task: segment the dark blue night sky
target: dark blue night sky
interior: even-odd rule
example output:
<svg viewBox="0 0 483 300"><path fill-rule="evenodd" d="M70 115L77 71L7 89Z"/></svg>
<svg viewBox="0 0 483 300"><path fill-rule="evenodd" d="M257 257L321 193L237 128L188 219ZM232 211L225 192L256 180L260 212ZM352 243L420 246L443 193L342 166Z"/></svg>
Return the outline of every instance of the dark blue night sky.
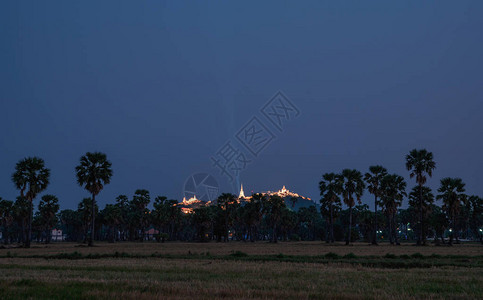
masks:
<svg viewBox="0 0 483 300"><path fill-rule="evenodd" d="M213 165L211 157L254 116L265 122L259 109L278 91L282 91L300 111L300 115L285 123L282 132L267 124L276 137L242 172L240 178L247 192L279 189L283 185L303 195L318 199L318 183L323 173L353 167L365 173L370 165L379 164L406 177L409 189L416 184L405 168L405 156L412 148L426 148L434 153L437 168L428 183L436 189L442 177L461 177L467 185L467 193L483 195L483 160L481 155L483 143L483 1L470 1L279 1L201 2L173 1L79 1L1 1L0 6L0 197L13 200L18 194L10 178L18 159L35 155L44 158L52 173L51 184L46 192L58 195L62 208L75 208L81 199L90 195L76 184L74 169L81 155L88 151L104 151L113 164L114 174L112 181L98 197L100 207L112 202L118 194L132 195L137 188L149 189L151 194L180 199L185 179L195 172L207 172L216 176L224 191L232 191L228 182ZM370 205L373 197L367 193L362 199Z"/></svg>

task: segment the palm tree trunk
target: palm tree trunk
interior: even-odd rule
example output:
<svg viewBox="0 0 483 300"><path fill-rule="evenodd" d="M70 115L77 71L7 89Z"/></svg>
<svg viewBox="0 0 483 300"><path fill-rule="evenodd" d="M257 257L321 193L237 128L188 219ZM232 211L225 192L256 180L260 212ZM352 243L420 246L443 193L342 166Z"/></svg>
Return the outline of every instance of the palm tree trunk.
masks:
<svg viewBox="0 0 483 300"><path fill-rule="evenodd" d="M32 224L33 206L33 199L29 199L29 213L28 224L28 228L27 235L25 241L25 247L30 249L32 230Z"/></svg>
<svg viewBox="0 0 483 300"><path fill-rule="evenodd" d="M52 227L49 226L47 229L46 243L49 244L51 243L52 237Z"/></svg>
<svg viewBox="0 0 483 300"><path fill-rule="evenodd" d="M330 242L333 243L334 243L334 239L333 224L333 206L331 202L330 209Z"/></svg>
<svg viewBox="0 0 483 300"><path fill-rule="evenodd" d="M8 233L7 224L6 226L6 221L4 221L3 223L2 221L3 232L2 230L2 235L4 239L3 238L4 245L8 245L9 238Z"/></svg>
<svg viewBox="0 0 483 300"><path fill-rule="evenodd" d="M91 228L90 237L88 243L88 247L93 246L94 235L95 225L95 194L92 194L91 213Z"/></svg>
<svg viewBox="0 0 483 300"><path fill-rule="evenodd" d="M396 213L394 213L393 216L393 225L394 235L395 243L396 245L400 245L400 243L398 241L398 236L396 220Z"/></svg>
<svg viewBox="0 0 483 300"><path fill-rule="evenodd" d="M352 207L353 206L349 207L349 225L348 236L346 241L346 245L349 245L351 241L351 236L352 220Z"/></svg>
<svg viewBox="0 0 483 300"><path fill-rule="evenodd" d="M454 226L455 222L454 224L454 217L450 218L452 219L451 224L453 228L451 230L450 236L449 245L452 245L453 243L453 237L454 233L453 233L455 229Z"/></svg>
<svg viewBox="0 0 483 300"><path fill-rule="evenodd" d="M377 196L375 195L375 207L374 224L374 234L372 244L374 245L378 245L377 240L377 208Z"/></svg>
<svg viewBox="0 0 483 300"><path fill-rule="evenodd" d="M273 228L273 233L272 235L274 244L275 243L277 243L276 229L276 225L274 225Z"/></svg>
<svg viewBox="0 0 483 300"><path fill-rule="evenodd" d="M389 224L389 242L392 246L394 243L394 242L392 238L392 222L391 213L389 213L387 217L387 220Z"/></svg>
<svg viewBox="0 0 483 300"><path fill-rule="evenodd" d="M419 184L419 191L420 209L420 234L419 238L418 245L424 245L425 243L424 235L423 230L424 232L423 221L423 207L422 184Z"/></svg>
<svg viewBox="0 0 483 300"><path fill-rule="evenodd" d="M457 225L456 218L456 214L454 217L454 221L453 230L456 243L457 244L459 244L459 237L458 232L456 227Z"/></svg>

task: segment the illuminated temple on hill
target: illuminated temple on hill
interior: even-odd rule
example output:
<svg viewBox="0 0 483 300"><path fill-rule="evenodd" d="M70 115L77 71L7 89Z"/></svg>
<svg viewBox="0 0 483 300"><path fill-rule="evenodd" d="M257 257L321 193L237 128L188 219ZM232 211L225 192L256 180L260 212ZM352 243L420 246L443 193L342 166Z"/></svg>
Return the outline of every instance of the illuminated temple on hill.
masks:
<svg viewBox="0 0 483 300"><path fill-rule="evenodd" d="M307 207L317 205L310 198L302 196L287 189L284 185L280 190L276 191L272 191L262 192L261 195L275 196L279 196L285 200L287 207L292 209L297 210L302 207ZM212 200L207 202L197 199L196 195L189 199L183 198L182 202L177 205L181 207L182 212L187 213L192 213L196 209L204 206L208 206L212 204ZM240 191L238 196L237 201L243 205L243 203L250 200L253 196L246 196L243 188L243 184L241 184Z"/></svg>

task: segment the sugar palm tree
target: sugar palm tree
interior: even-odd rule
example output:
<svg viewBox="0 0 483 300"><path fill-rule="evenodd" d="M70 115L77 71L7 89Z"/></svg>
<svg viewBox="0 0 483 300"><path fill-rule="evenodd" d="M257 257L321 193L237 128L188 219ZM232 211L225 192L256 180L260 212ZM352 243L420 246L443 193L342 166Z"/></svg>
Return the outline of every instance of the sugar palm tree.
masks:
<svg viewBox="0 0 483 300"><path fill-rule="evenodd" d="M216 200L216 202L218 209L219 224L221 228L222 233L217 237L220 241L220 235L224 235L224 241L228 243L229 237L229 230L231 225L233 221L234 216L233 214L238 203L237 198L234 194L226 193L222 193Z"/></svg>
<svg viewBox="0 0 483 300"><path fill-rule="evenodd" d="M432 208L434 200L434 196L430 187L416 185L411 191L409 195L409 207L414 209L416 215L423 216L424 220L428 219L431 213ZM423 225L420 221L418 231L420 234L417 236L427 236L427 226L425 227L421 226ZM416 218L420 220L420 216ZM422 202L419 200L422 199Z"/></svg>
<svg viewBox="0 0 483 300"><path fill-rule="evenodd" d="M443 201L443 210L446 212L451 223L452 229L451 231L449 244L452 245L453 240L453 236L455 236L458 242L457 227L456 220L462 206L466 201L467 196L464 194L465 190L465 185L460 178L451 178L448 177L441 179L439 190L438 188L439 195L437 195L437 199Z"/></svg>
<svg viewBox="0 0 483 300"><path fill-rule="evenodd" d="M29 157L19 161L16 165L16 171L12 176L12 180L16 186L16 188L20 190L20 196L28 201L29 205L29 214L27 226L28 226L27 235L24 241L25 247L30 247L32 227L33 201L39 193L46 189L49 183L50 174L50 170L45 167L45 164L43 159L36 157Z"/></svg>
<svg viewBox="0 0 483 300"><path fill-rule="evenodd" d="M153 205L153 209L151 212L151 221L153 225L157 226L160 236L161 238L161 234L164 234L163 229L165 226L167 222L168 218L168 201L167 197L163 196L157 196L154 201ZM163 243L165 239L163 237L162 241Z"/></svg>
<svg viewBox="0 0 483 300"><path fill-rule="evenodd" d="M107 156L103 153L97 152L88 152L80 158L80 164L76 168L77 183L91 193L92 197L91 214L91 230L88 245L93 246L95 223L95 214L94 207L96 206L96 202L95 198L107 183L108 185L112 176L112 166L111 162L107 160Z"/></svg>
<svg viewBox="0 0 483 300"><path fill-rule="evenodd" d="M333 224L334 220L334 209L340 208L341 204L340 195L342 192L342 186L343 180L341 176L337 174L333 173L327 173L322 176L323 180L319 182L319 186L321 198L320 202L322 207L322 210L327 212L327 216L329 228L329 233L327 237L327 242L334 242Z"/></svg>
<svg viewBox="0 0 483 300"><path fill-rule="evenodd" d="M358 203L361 203L360 199L362 196L365 186L361 172L354 169L344 169L342 172L343 188L342 193L344 202L349 208L349 226L347 239L345 244L347 245L351 242L352 226L352 209L355 204L355 199L357 199Z"/></svg>
<svg viewBox="0 0 483 300"><path fill-rule="evenodd" d="M369 172L365 174L364 178L368 186L368 191L373 194L375 199L374 202L374 233L373 237L372 244L377 245L377 211L378 199L381 195L381 181L387 174L387 169L379 165L369 167Z"/></svg>
<svg viewBox="0 0 483 300"><path fill-rule="evenodd" d="M137 230L140 234L139 238L142 243L144 241L145 227L148 216L147 217L148 212L147 207L150 202L150 194L148 190L144 189L136 189L135 193L131 202L131 211L135 213L134 216L136 224Z"/></svg>
<svg viewBox="0 0 483 300"><path fill-rule="evenodd" d="M106 204L105 208L101 211L100 215L103 216L103 220L105 225L108 227L108 240L112 243L116 241L117 235L116 233L119 225L123 221L122 218L122 213L121 209L118 205L112 204Z"/></svg>
<svg viewBox="0 0 483 300"><path fill-rule="evenodd" d="M60 207L58 203L58 198L53 195L44 195L41 199L38 207L42 222L47 234L47 243L50 243L52 234L51 233L52 229L55 225L57 221L57 217L56 216L58 211Z"/></svg>
<svg viewBox="0 0 483 300"><path fill-rule="evenodd" d="M266 206L268 197L266 195L259 193L254 193L249 201L245 204L246 210L246 216L250 229L250 240L255 241L258 237L258 232L260 228L260 224L262 223L263 215L265 211L264 207Z"/></svg>
<svg viewBox="0 0 483 300"><path fill-rule="evenodd" d="M277 243L278 240L277 235L277 228L281 220L283 211L283 209L287 207L283 198L277 195L271 195L268 199L266 207L266 212L271 224L272 228L272 242Z"/></svg>
<svg viewBox="0 0 483 300"><path fill-rule="evenodd" d="M120 208L121 212L122 222L119 227L120 232L120 240L124 241L127 237L127 232L128 228L127 224L128 222L129 208L129 198L125 195L119 195L116 199L116 205Z"/></svg>
<svg viewBox="0 0 483 300"><path fill-rule="evenodd" d="M406 183L403 177L396 174L387 175L382 178L380 185L381 192L380 193L381 196L380 203L385 213L388 218L389 228L390 243L393 244L394 242L399 245L397 238L395 219L397 208L401 206L404 197L407 196L406 189Z"/></svg>
<svg viewBox="0 0 483 300"><path fill-rule="evenodd" d="M426 176L432 177L432 173L436 166L434 161L432 152L429 152L425 149L418 150L413 148L406 157L406 166L407 170L411 172L410 175L411 178L416 177L416 182L420 187L419 192L420 190L419 202L420 200L420 223L422 229L423 227L423 211L422 207L423 203L422 187L426 182L427 179ZM423 236L423 230L420 230L420 233L418 241L418 245L425 244L425 236Z"/></svg>

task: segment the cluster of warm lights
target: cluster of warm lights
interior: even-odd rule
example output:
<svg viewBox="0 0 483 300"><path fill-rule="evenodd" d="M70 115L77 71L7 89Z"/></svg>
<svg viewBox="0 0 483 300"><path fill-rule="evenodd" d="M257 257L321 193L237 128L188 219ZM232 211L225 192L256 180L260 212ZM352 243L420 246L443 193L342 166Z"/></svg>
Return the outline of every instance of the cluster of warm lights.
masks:
<svg viewBox="0 0 483 300"><path fill-rule="evenodd" d="M189 206L198 205L203 206L207 206L211 204L211 201L205 202L196 198L196 194L190 199L183 198L182 202L178 203L178 206L183 206L181 208L182 212L188 214L193 213L194 209L193 207L187 207ZM307 200L311 200L310 198L302 196L296 193L289 191L284 185L281 190L274 192L269 191L261 194L264 195L274 196L275 195L279 196L283 198L290 197L294 197L303 199ZM240 200L248 200L252 198L252 196L245 196L242 184L241 187L237 202L240 202Z"/></svg>
<svg viewBox="0 0 483 300"><path fill-rule="evenodd" d="M267 194L271 196L275 195L279 196L283 198L288 197L293 197L300 198L308 200L312 200L309 198L307 198L300 195L296 193L294 193L285 188L285 186L283 186L282 189L276 192L273 192L269 191L266 193L263 194Z"/></svg>
<svg viewBox="0 0 483 300"><path fill-rule="evenodd" d="M190 208L182 207L181 210L183 213L188 214L192 213L194 212L193 208Z"/></svg>
<svg viewBox="0 0 483 300"><path fill-rule="evenodd" d="M287 197L291 197L300 198L306 200L311 200L311 198L305 197L302 196L296 193L294 193L289 190L284 186L283 185L282 189L275 192L270 191L261 193L263 195L275 196L275 195L279 196L283 198ZM245 196L243 189L243 185L241 185L241 188L238 199L250 199L253 197L249 196L250 197Z"/></svg>
<svg viewBox="0 0 483 300"><path fill-rule="evenodd" d="M197 205L202 206L207 206L211 204L211 201L205 202L196 198L196 195L195 195L189 199L186 199L186 197L183 198L182 202L178 203L177 206L181 206L181 211L186 214L192 213L194 212L194 208L189 206Z"/></svg>
<svg viewBox="0 0 483 300"><path fill-rule="evenodd" d="M186 201L186 197L185 196L180 204L177 205L191 205L196 203L200 203L202 201L198 199L197 200L196 195L193 196L193 197L187 200Z"/></svg>

